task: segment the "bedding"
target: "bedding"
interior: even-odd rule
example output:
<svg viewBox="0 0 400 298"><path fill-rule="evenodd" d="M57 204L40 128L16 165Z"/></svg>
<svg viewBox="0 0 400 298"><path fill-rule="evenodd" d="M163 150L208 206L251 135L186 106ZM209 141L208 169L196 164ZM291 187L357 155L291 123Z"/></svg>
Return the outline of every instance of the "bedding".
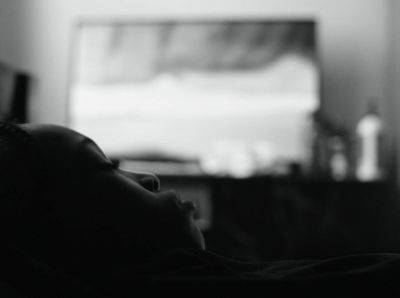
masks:
<svg viewBox="0 0 400 298"><path fill-rule="evenodd" d="M31 258L22 252L2 247L1 283L0 294L11 293L7 297L163 297L168 294L174 297L371 297L400 297L400 254L365 254L344 256L321 260L289 260L254 263L247 263L227 258L209 251L180 249L168 252L139 264L133 264L127 259L125 265L118 268L99 270L100 266L89 275L83 275L64 272L58 268Z"/></svg>
<svg viewBox="0 0 400 298"><path fill-rule="evenodd" d="M237 261L220 256L208 251L187 251L176 251L156 259L142 267L132 277L128 274L122 279L117 281L118 297L132 297L133 293L131 289L140 290L152 296L157 297L163 293L171 292L176 297L320 297L399 297L400 255L392 254L369 254L345 256L323 260L296 260L276 261L260 263L246 263ZM134 279L136 286L131 286Z"/></svg>

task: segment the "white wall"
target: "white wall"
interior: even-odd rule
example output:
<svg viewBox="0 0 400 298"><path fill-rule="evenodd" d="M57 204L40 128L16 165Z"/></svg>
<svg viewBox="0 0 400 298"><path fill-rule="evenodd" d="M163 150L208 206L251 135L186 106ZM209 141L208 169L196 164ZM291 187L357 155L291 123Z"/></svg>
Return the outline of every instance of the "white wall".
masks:
<svg viewBox="0 0 400 298"><path fill-rule="evenodd" d="M305 16L315 17L319 22L319 41L323 82L324 107L334 119L351 128L363 111L365 101L370 97L380 98L384 112L389 109L386 105L387 91L387 61L388 43L387 28L388 0L215 0L111 0L0 0L0 59L17 66L32 73L36 79L30 112L31 120L35 122L49 122L63 124L66 120L69 51L73 25L80 20L95 18L123 19L139 17L167 17L188 18L192 16L201 17L300 17Z"/></svg>
<svg viewBox="0 0 400 298"><path fill-rule="evenodd" d="M397 171L397 184L400 188L400 127L400 119L398 119L398 115L400 115L400 31L398 30L400 27L400 1L396 0L390 0L389 5L390 16L389 45L389 59L388 68L390 76L388 82L389 85L388 90L388 103L392 108L389 114L389 120L392 133L394 140L394 156L398 159L393 161L398 163L396 167Z"/></svg>

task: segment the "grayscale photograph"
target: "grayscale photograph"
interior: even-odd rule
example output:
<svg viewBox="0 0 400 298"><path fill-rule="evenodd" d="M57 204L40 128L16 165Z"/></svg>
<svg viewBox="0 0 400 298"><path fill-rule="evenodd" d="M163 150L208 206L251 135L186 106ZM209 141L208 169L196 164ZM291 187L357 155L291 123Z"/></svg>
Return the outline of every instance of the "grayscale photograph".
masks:
<svg viewBox="0 0 400 298"><path fill-rule="evenodd" d="M0 298L161 298L282 297L305 298L400 297L400 88L400 0L148 0L85 0L0 0L0 239Z"/></svg>

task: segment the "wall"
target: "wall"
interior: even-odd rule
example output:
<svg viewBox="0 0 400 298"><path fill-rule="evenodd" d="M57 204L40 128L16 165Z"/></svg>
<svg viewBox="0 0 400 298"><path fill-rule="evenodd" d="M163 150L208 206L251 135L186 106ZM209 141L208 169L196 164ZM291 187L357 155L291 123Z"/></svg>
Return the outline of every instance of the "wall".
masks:
<svg viewBox="0 0 400 298"><path fill-rule="evenodd" d="M397 185L400 185L400 150L399 152L400 144L400 133L398 115L400 115L400 39L400 33L398 29L400 26L400 1L396 0L390 0L389 5L390 16L389 45L389 57L388 70L390 75L388 83L389 84L388 93L389 104L392 108L389 114L392 133L394 137L394 147L397 160L397 166L395 167L397 170Z"/></svg>
<svg viewBox="0 0 400 298"><path fill-rule="evenodd" d="M30 108L30 119L34 122L49 122L63 124L66 120L68 73L70 42L72 38L73 26L79 20L98 18L106 18L167 17L188 18L192 16L201 17L292 17L312 16L319 20L319 36L323 86L322 92L324 108L333 120L338 121L351 128L362 113L366 100L371 97L379 98L384 113L391 109L386 103L387 93L387 28L388 0L221 0L217 1L213 0L149 0L145 1L133 0L82 0L0 0L0 59L32 73L36 80Z"/></svg>

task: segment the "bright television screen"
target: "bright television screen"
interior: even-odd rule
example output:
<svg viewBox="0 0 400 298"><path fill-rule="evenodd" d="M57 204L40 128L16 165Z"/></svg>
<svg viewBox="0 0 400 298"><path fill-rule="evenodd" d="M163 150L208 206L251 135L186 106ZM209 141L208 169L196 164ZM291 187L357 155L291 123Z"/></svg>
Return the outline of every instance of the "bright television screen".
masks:
<svg viewBox="0 0 400 298"><path fill-rule="evenodd" d="M69 92L69 126L89 136L98 143L111 158L138 160L171 160L199 162L205 170L218 172L224 167L238 167L237 171L245 173L258 168L267 168L278 162L295 162L305 160L307 153L306 134L310 115L320 105L319 74L316 44L316 23L312 20L148 20L79 22L74 32Z"/></svg>

